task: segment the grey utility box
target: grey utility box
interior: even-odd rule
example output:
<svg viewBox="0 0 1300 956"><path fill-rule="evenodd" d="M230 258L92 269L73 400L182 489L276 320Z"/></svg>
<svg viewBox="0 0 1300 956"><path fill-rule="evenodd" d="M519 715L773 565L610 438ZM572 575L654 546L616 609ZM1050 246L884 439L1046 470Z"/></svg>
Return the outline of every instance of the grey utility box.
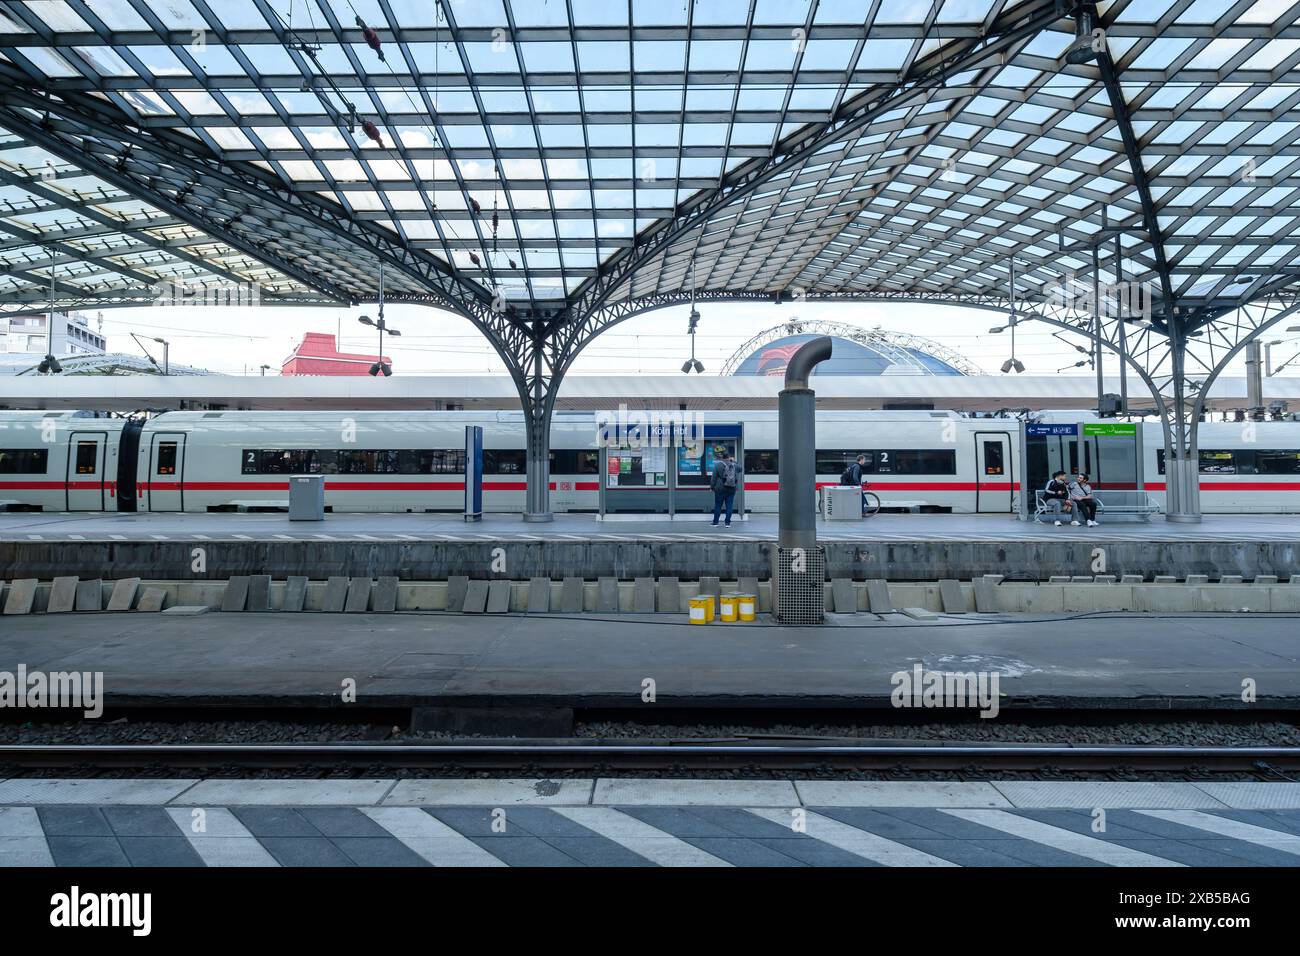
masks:
<svg viewBox="0 0 1300 956"><path fill-rule="evenodd" d="M858 486L829 486L823 488L823 517L827 520L845 521L850 520L863 521L862 491Z"/></svg>
<svg viewBox="0 0 1300 956"><path fill-rule="evenodd" d="M289 481L289 520L305 520L320 521L324 519L324 475L292 475Z"/></svg>

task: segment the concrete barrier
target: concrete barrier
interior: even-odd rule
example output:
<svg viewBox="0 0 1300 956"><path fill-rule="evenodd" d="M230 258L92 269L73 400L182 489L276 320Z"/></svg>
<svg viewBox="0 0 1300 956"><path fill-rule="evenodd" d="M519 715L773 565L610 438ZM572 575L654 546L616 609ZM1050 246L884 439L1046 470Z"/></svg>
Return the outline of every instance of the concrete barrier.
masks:
<svg viewBox="0 0 1300 956"><path fill-rule="evenodd" d="M441 581L457 575L485 578L501 548L515 577L615 576L621 579L674 576L695 581L703 568L729 582L745 577L770 578L772 541L515 540L507 539L476 541L204 541L208 562L204 578L224 580L237 575L269 574L278 581L293 575L363 577L395 576L404 581ZM1023 578L1030 568L1037 580L1093 574L1094 549L1105 547L1108 574L1185 577L1190 574L1244 577L1300 575L1300 548L1293 539L1241 542L1196 539L1191 529L1187 540L1163 541L1097 537L1082 541L973 541L947 540L824 542L828 578L928 582L947 578L968 581L989 573ZM0 540L0 578L98 577L109 567L117 578L137 576L149 581L202 579L191 569L193 541L32 541Z"/></svg>
<svg viewBox="0 0 1300 956"><path fill-rule="evenodd" d="M1039 583L1006 581L992 589L998 613L1035 615L1104 612L1196 613L1207 612L1300 613L1300 584L1185 584ZM220 609L227 582L219 580L197 581L145 580L139 581L139 592L154 588L165 596L163 606L201 606ZM399 611L447 611L453 589L447 581L402 581L397 584L395 608ZM904 582L887 584L893 608L922 608L939 614L946 611L939 583ZM302 611L323 612L327 604L327 581L308 581L302 594ZM526 581L509 581L508 608L511 613L528 612L530 588L541 585ZM617 581L618 613L636 613L636 581ZM869 608L867 581L851 582L852 596L841 594L844 605L865 613ZM582 581L580 591L582 613L597 613L600 605L598 581ZM31 613L45 614L53 584L47 580L36 585ZM281 612L288 584L284 581L271 581L267 601L272 612ZM687 608L689 599L700 594L699 581L677 581L678 608ZM548 581L551 613L559 613L562 582ZM769 582L758 583L759 611L771 611ZM960 582L961 595L968 611L974 609L975 583ZM720 580L723 594L741 591L739 580ZM101 608L106 603L115 582L100 582ZM986 603L981 613L990 613Z"/></svg>

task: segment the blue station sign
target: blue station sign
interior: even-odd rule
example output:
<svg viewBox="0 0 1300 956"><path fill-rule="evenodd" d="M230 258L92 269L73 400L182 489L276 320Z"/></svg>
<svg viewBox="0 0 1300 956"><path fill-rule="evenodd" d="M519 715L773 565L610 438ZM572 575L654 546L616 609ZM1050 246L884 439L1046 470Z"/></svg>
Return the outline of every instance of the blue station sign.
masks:
<svg viewBox="0 0 1300 956"><path fill-rule="evenodd" d="M1051 436L1078 437L1078 424L1047 424L1035 423L1026 425L1026 435L1032 437L1038 436L1043 437Z"/></svg>

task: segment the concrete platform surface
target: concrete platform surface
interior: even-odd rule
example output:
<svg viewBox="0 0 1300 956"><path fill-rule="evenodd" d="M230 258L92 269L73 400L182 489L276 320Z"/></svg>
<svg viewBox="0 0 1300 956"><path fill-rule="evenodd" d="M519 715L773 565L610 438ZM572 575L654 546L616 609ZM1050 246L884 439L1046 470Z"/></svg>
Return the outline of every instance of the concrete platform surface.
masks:
<svg viewBox="0 0 1300 956"><path fill-rule="evenodd" d="M132 614L6 618L0 630L0 671L103 671L107 705L397 706L466 705L624 708L641 711L657 706L889 708L897 674L925 671L997 674L1000 711L1037 707L1254 707L1242 702L1243 682L1254 682L1260 706L1300 707L1300 646L1296 615L1084 615L1053 617L1003 616L947 618L922 624L898 615L833 616L824 628L798 628L756 624L694 626L638 616L386 614L246 613L181 618ZM340 703L341 688L347 679L356 682L357 704ZM653 681L655 704L642 701L646 679Z"/></svg>
<svg viewBox="0 0 1300 956"><path fill-rule="evenodd" d="M1300 860L1300 794L1296 785L1265 783L1222 785L1053 782L1063 802L1052 806L1017 802L1015 783L975 783L683 780L119 780L0 780L0 866L887 866L900 867L1015 866L1295 866ZM1226 801L1216 787L1236 787ZM1104 810L1104 827L1097 829L1097 808Z"/></svg>
<svg viewBox="0 0 1300 956"><path fill-rule="evenodd" d="M468 523L456 514L329 514L323 522L291 522L284 513L0 513L0 540L97 541L237 540L306 541L474 541L671 540L774 540L778 534L776 514L751 514L730 529L712 527L708 521L669 520L653 516L628 516L602 521L592 514L557 514L553 523L524 523L518 514L487 514L481 522ZM1101 539L1140 541L1210 541L1277 540L1300 541L1300 515L1207 515L1200 525L1173 524L1158 515L1149 522L1116 519L1091 529L1018 521L1012 515L882 514L859 523L819 521L818 538L829 541L1094 541Z"/></svg>

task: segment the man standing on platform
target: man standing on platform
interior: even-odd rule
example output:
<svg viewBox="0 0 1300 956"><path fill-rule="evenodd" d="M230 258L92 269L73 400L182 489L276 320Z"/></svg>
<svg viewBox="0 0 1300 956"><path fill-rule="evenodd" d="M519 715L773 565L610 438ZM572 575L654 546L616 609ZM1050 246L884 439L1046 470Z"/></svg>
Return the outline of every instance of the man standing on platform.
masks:
<svg viewBox="0 0 1300 956"><path fill-rule="evenodd" d="M728 450L721 450L713 468L711 486L715 496L712 525L717 527L722 510L725 503L725 526L730 527L732 518L734 498L737 490L739 478L739 468Z"/></svg>

